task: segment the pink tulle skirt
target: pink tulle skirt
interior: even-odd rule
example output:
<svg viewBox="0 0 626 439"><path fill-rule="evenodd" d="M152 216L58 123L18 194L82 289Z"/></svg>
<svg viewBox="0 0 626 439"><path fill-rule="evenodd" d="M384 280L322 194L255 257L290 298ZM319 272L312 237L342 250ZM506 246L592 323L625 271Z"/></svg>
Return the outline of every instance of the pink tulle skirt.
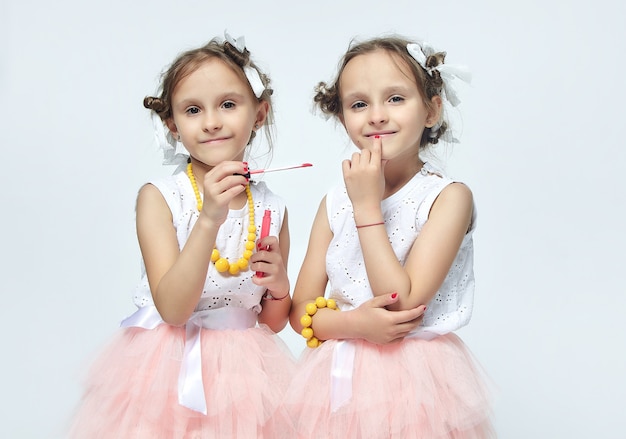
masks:
<svg viewBox="0 0 626 439"><path fill-rule="evenodd" d="M243 330L201 330L202 371L208 415L194 411L178 404L178 378L184 350L185 329L163 324L154 329L127 328L121 331L95 361L86 379L84 396L71 422L69 437L77 439L106 439L245 438L294 438L292 424L282 404L284 395L294 371L294 359L283 341L265 326Z"/></svg>
<svg viewBox="0 0 626 439"><path fill-rule="evenodd" d="M297 430L296 438L393 439L483 439L496 437L490 421L489 391L482 373L463 342L453 333L428 341L410 337L401 342L385 345L375 345L362 340L349 341L356 345L354 359L351 400L331 413L331 397L330 374L336 341L328 341L315 349L308 348L303 352L296 375L284 400Z"/></svg>

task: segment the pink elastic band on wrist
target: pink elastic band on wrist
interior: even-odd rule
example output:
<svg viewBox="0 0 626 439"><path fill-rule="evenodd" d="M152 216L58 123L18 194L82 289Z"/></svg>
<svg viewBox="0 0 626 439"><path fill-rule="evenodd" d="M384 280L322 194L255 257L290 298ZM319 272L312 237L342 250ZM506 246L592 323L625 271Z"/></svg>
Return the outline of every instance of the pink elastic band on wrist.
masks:
<svg viewBox="0 0 626 439"><path fill-rule="evenodd" d="M384 225L386 223L382 222L376 222L378 223L374 223L362 225L357 225L356 227L357 229L374 226L380 225Z"/></svg>

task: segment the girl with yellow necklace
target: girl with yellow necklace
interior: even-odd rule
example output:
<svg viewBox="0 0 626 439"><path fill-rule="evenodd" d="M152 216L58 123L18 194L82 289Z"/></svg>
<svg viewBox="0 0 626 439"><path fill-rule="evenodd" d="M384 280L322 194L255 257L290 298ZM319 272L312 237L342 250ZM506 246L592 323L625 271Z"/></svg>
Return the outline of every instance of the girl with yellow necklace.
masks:
<svg viewBox="0 0 626 439"><path fill-rule="evenodd" d="M163 138L166 163L180 165L173 176L148 182L139 192L136 213L138 238L146 270L133 299L139 310L122 322L122 331L92 369L88 389L73 424L70 437L98 437L102 430L110 437L186 438L191 437L293 437L293 428L280 402L294 371L294 359L276 333L285 327L291 303L287 264L290 243L285 203L262 182L251 183L244 157L257 131L267 127L272 118L270 80L252 61L242 38L233 39L227 33L224 40L215 39L204 46L181 54L164 74L160 97L147 97L143 102L156 118L157 137ZM271 212L270 235L260 239L260 225L265 209Z"/></svg>

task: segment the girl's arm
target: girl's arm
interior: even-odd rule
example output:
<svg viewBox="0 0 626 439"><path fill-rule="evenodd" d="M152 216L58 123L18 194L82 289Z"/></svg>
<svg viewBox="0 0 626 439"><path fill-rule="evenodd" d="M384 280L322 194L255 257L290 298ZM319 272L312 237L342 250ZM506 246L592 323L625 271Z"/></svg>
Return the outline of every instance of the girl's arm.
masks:
<svg viewBox="0 0 626 439"><path fill-rule="evenodd" d="M371 150L362 150L360 154L354 154L351 161L346 160L343 164L343 172L346 185L354 210L354 215L369 281L375 296L380 296L394 292L398 293L399 300L388 308L395 310L405 310L427 304L434 296L440 287L452 264L471 221L473 203L471 191L463 184L453 183L442 190L432 207L427 221L412 247L404 267L400 264L392 248L384 226L357 227L364 225L381 223L383 219L381 207L382 195L384 191L384 164L381 153L382 143L378 137L374 142Z"/></svg>
<svg viewBox="0 0 626 439"><path fill-rule="evenodd" d="M262 301L262 310L258 318L259 323L265 324L275 332L281 331L286 325L291 306L290 285L288 277L287 266L290 247L290 240L287 210L285 209L284 219L278 238L269 236L259 241L258 246L263 249L269 245L269 249L257 252L250 258L252 271L261 271L265 274L260 278L255 275L252 281L258 285L265 286L268 293L277 300L266 299Z"/></svg>
<svg viewBox="0 0 626 439"><path fill-rule="evenodd" d="M173 325L184 325L193 312L200 298L205 282L211 255L219 228L226 218L230 201L236 196L245 190L245 177L232 175L243 171L242 162L223 162L204 176L204 207L182 250L179 249L176 233L172 223L172 216L165 200L157 188L150 184L143 186L138 194L136 214L137 235L155 305L164 321Z"/></svg>
<svg viewBox="0 0 626 439"><path fill-rule="evenodd" d="M473 207L473 197L468 187L460 183L452 183L442 190L442 191L433 205L428 219L414 243L404 266L401 266L392 250L390 245L382 251L372 235L376 233L384 233L388 243L384 227L379 227L375 230L360 229L359 234L369 280L373 290L379 292L398 292L399 301L388 308L393 309L408 309L423 304L427 304L434 296L441 286L457 254L463 239L470 225ZM391 253L383 251L388 249Z"/></svg>
<svg viewBox="0 0 626 439"><path fill-rule="evenodd" d="M377 297L350 311L338 311L320 308L313 318L313 328L315 336L320 340L361 338L376 343L386 343L402 338L418 325L425 308L421 307L405 311L388 311L385 307L397 301L399 297L389 294L382 297ZM328 247L332 238L332 234L327 218L325 198L320 205L313 224L307 251L296 283L290 317L290 323L293 329L299 333L302 329L300 319L305 312L306 304L314 301L316 297L323 296L328 282L325 260Z"/></svg>

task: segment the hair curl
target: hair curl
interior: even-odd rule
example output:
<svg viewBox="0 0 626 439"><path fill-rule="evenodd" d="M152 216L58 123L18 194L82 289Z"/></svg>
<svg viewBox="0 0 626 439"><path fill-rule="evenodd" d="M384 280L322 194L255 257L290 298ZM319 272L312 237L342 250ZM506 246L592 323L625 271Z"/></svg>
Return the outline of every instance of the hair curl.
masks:
<svg viewBox="0 0 626 439"><path fill-rule="evenodd" d="M227 41L221 42L216 39L212 39L204 46L183 52L178 56L161 76L160 96L146 96L143 101L144 107L155 112L164 123L173 117L172 110L172 95L175 89L180 82L195 71L204 63L210 59L217 58L223 61L235 71L245 83L249 85L249 81L245 75L243 68L249 66L257 70L265 88L261 96L257 98L259 102L266 101L270 104L266 122L264 126L270 149L272 148L271 131L266 128L274 122L271 98L273 92L269 76L262 72L259 68L250 58L250 52L246 48L242 54ZM249 144L257 133L252 131Z"/></svg>
<svg viewBox="0 0 626 439"><path fill-rule="evenodd" d="M439 52L427 57L426 68L432 68L429 73L423 68L416 61L407 51L407 45L413 41L401 37L395 36L375 38L351 45L340 61L337 75L331 83L319 82L314 89L315 93L313 98L314 102L324 114L331 116L338 117L342 115L342 108L340 84L340 78L348 62L357 56L370 53L378 50L382 50L395 55L404 62L411 72L425 104L428 109L432 109L432 97L442 95L443 81L436 67L444 63L446 52ZM447 121L441 120L434 126L440 127L435 132L430 128L425 128L420 141L420 147L424 148L429 144L437 144L440 136L444 134L448 127Z"/></svg>

